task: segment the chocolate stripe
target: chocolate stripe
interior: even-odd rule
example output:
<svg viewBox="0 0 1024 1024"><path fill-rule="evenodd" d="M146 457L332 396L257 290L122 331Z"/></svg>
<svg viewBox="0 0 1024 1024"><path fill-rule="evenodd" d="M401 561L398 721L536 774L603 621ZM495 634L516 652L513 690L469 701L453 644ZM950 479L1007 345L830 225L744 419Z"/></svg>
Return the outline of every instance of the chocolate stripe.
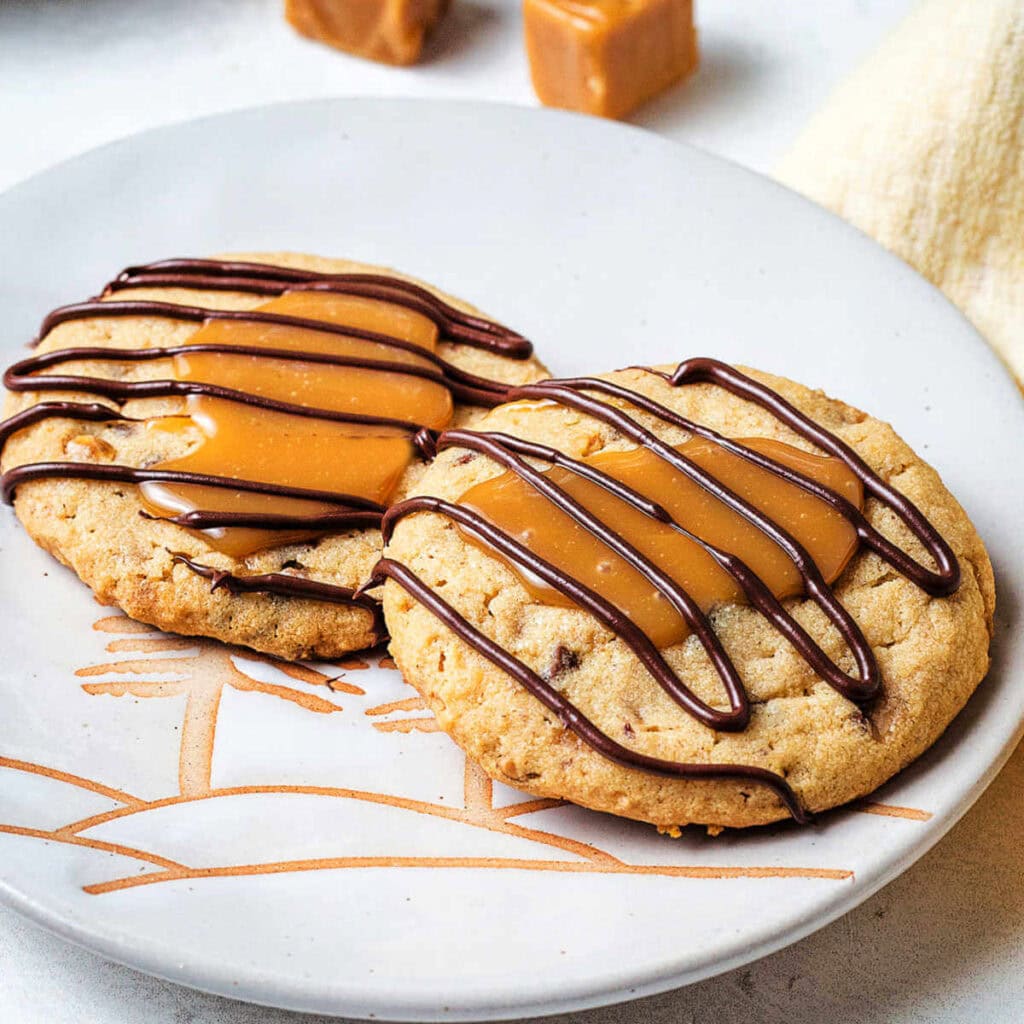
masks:
<svg viewBox="0 0 1024 1024"><path fill-rule="evenodd" d="M324 291L379 299L403 306L432 320L447 340L490 350L510 358L527 359L533 352L532 344L516 332L500 324L453 307L425 288L400 278L368 273L332 274L244 261L196 259L172 259L128 268L105 287L104 294L135 287L182 287L200 290L217 290L276 295L289 291Z"/></svg>
<svg viewBox="0 0 1024 1024"><path fill-rule="evenodd" d="M444 432L438 439L438 450L454 446L468 447L484 452L509 469L516 471L501 451L506 449L556 465L594 483L650 517L667 525L699 546L736 580L752 605L764 615L780 633L788 639L814 670L841 694L854 701L870 700L875 692L864 693L864 681L842 671L789 613L762 580L736 555L710 544L675 520L664 508L610 475L548 447L500 433L477 434L468 431L454 430ZM551 502L585 526L585 521L576 515L570 504L553 497ZM629 557L625 559L638 571L645 572L635 559ZM534 573L532 564L521 563ZM484 445L479 438L487 439Z"/></svg>
<svg viewBox="0 0 1024 1024"><path fill-rule="evenodd" d="M16 489L23 483L46 478L65 477L137 484L149 482L161 482L216 487L231 490L324 502L383 515L384 507L363 497L327 491L295 487L258 481L242 480L230 477L184 471L138 468L112 464L101 465L75 462L45 462L28 464L12 468L0 477L0 499L9 504L13 502Z"/></svg>
<svg viewBox="0 0 1024 1024"><path fill-rule="evenodd" d="M696 697L674 672L656 678L672 698L705 725L723 731L741 731L749 721L749 705L740 679L705 614L687 592L620 534L611 529L547 476L536 471L490 436L461 430L442 433L438 447L460 446L481 452L522 479L615 552L649 581L667 600L688 625L701 644L718 672L727 693L730 707L728 713L713 708ZM524 547L516 560L521 562L528 553ZM631 634L633 650L638 631ZM530 568L537 556L531 556Z"/></svg>
<svg viewBox="0 0 1024 1024"><path fill-rule="evenodd" d="M960 581L960 566L955 554L945 540L911 500L881 479L853 449L798 410L777 393L725 363L709 358L692 358L681 363L669 380L675 386L699 382L713 383L740 397L756 403L804 438L843 462L861 481L867 493L891 509L930 553L939 567L937 573L922 566L879 535L861 538L906 577L933 596L947 596L957 591Z"/></svg>
<svg viewBox="0 0 1024 1024"><path fill-rule="evenodd" d="M420 511L435 512L457 522L510 560L523 566L595 617L629 646L659 684L676 702L709 727L725 731L743 730L749 719L749 701L725 653L719 649L720 658L714 663L720 672L729 672L734 685L729 697L735 701L730 712L721 712L697 698L675 673L649 638L625 615L598 593L534 553L470 509L430 496L416 496L392 506L385 515L381 528L386 543L396 523L407 515Z"/></svg>
<svg viewBox="0 0 1024 1024"><path fill-rule="evenodd" d="M199 353L225 354L323 365L349 367L379 372L397 373L426 379L443 386L448 385L442 372L429 367L397 361L372 359L349 355L226 343L200 343L174 346L122 349L103 346L82 346L56 349L27 358L15 364L5 372L4 382L10 388L8 381L64 362L83 361L139 362Z"/></svg>
<svg viewBox="0 0 1024 1024"><path fill-rule="evenodd" d="M310 515L290 515L275 513L254 513L196 510L172 516L156 516L144 511L139 514L151 521L167 522L193 529L210 529L232 527L271 530L307 529L319 533L342 531L355 528L368 528L379 527L382 513L371 511L336 511Z"/></svg>
<svg viewBox="0 0 1024 1024"><path fill-rule="evenodd" d="M248 593L257 593L349 605L363 608L371 613L373 620L372 628L376 638L374 642L381 642L387 634L384 626L379 603L367 595L345 587L281 573L241 576L198 563L181 554L174 554L173 561L184 566L197 575L212 581L211 592L223 589L234 595Z"/></svg>
<svg viewBox="0 0 1024 1024"><path fill-rule="evenodd" d="M130 419L117 410L99 403L43 402L29 407L0 422L0 451L11 436L18 431L50 418L67 418L95 422L106 422Z"/></svg>
<svg viewBox="0 0 1024 1024"><path fill-rule="evenodd" d="M801 823L809 823L813 818L802 806L793 790L782 776L761 768L731 763L683 763L654 758L621 745L602 731L574 705L529 667L481 632L402 563L384 558L375 567L371 584L381 583L387 577L400 586L478 653L514 679L558 717L566 728L607 759L624 766L660 776L690 780L737 780L765 785L775 793L795 820Z"/></svg>
<svg viewBox="0 0 1024 1024"><path fill-rule="evenodd" d="M515 398L549 399L574 408L606 423L639 445L648 449L754 525L778 545L793 562L804 581L805 592L824 613L840 633L856 663L860 679L859 699L868 699L880 689L880 673L870 645L855 621L828 586L810 555L792 535L769 517L620 410L575 390L587 386L587 378L578 382L571 380L546 381L513 389L509 394Z"/></svg>

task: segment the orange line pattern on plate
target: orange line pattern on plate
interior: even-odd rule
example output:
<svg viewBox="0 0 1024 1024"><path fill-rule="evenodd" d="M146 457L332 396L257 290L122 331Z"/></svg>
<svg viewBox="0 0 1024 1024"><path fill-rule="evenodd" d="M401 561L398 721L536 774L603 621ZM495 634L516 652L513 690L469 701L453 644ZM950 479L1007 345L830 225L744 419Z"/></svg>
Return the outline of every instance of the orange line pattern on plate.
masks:
<svg viewBox="0 0 1024 1024"><path fill-rule="evenodd" d="M373 723L373 727L380 732L397 732L406 734L413 732L432 733L440 731L435 719L431 717L408 719Z"/></svg>
<svg viewBox="0 0 1024 1024"><path fill-rule="evenodd" d="M104 617L94 622L92 628L97 631L121 634L137 634L148 633L158 638L162 635L157 632L155 628L144 623L129 619L123 615L118 614Z"/></svg>
<svg viewBox="0 0 1024 1024"><path fill-rule="evenodd" d="M853 878L853 871L838 869L778 867L737 867L609 864L595 865L582 862L552 861L506 858L412 857L342 857L300 861L293 861L148 873L85 886L83 891L98 895L168 881L216 877L234 877L321 870L386 868L426 868L495 869L597 874L648 875L694 879L748 879L785 878L818 879L845 881Z"/></svg>
<svg viewBox="0 0 1024 1024"><path fill-rule="evenodd" d="M145 636L112 641L106 645L105 650L110 653L131 652L141 652L178 651L191 649L195 646L195 642L184 638L155 639Z"/></svg>
<svg viewBox="0 0 1024 1024"><path fill-rule="evenodd" d="M368 716L384 715L397 711L426 710L427 706L426 702L420 697L411 697L406 699L397 700L369 708L364 713Z"/></svg>
<svg viewBox="0 0 1024 1024"><path fill-rule="evenodd" d="M567 805L568 801L551 798L540 798L519 803L498 809L495 811L505 817L519 816L543 810Z"/></svg>
<svg viewBox="0 0 1024 1024"><path fill-rule="evenodd" d="M0 832L115 853L164 869L83 886L87 894L109 893L172 880L260 875L315 870L400 868L476 869L643 875L697 879L760 878L849 880L852 870L810 867L630 864L584 841L518 824L511 818L566 805L558 799L528 799L496 809L493 804L493 782L473 761L465 760L462 807L411 799L393 794L317 785L249 785L213 788L211 773L220 701L225 687L274 697L313 713L332 714L343 710L332 701L298 688L259 680L243 670L246 661L267 664L299 683L364 697L365 690L303 664L291 664L205 639L168 636L118 614L97 620L94 630L122 636L105 645L108 651L153 654L190 651L177 657L144 657L84 667L75 672L80 679L108 675L130 677L80 684L87 694L148 698L186 696L179 748L179 793L148 801L96 781L26 761L0 756L0 768L37 774L107 797L119 806L50 831L0 824ZM149 852L83 835L91 828L150 810L208 800L260 794L301 795L366 802L445 819L534 842L581 858L573 861L499 857L353 856L268 862L261 864L194 867ZM371 723L379 732L434 732L439 728L422 698L414 696L372 706L362 713L370 719L393 714L401 716ZM924 822L932 816L926 811L862 800L852 810ZM367 661L353 657L337 663L342 672L369 668ZM379 651L370 653L382 668L393 668L393 661ZM154 675L173 676L160 681Z"/></svg>
<svg viewBox="0 0 1024 1024"><path fill-rule="evenodd" d="M476 798L470 806L460 808L381 793L374 793L341 788L306 785L229 787L193 795L184 794L153 800L137 806L112 809L66 825L57 832L63 835L79 834L97 826L147 811L203 800L249 795L303 795L347 799L388 806L480 827L487 830L529 839L594 861L620 863L616 858L584 842L554 834L531 829L505 821L505 815Z"/></svg>
<svg viewBox="0 0 1024 1024"><path fill-rule="evenodd" d="M143 861L168 869L176 873L191 870L178 862L125 845L107 842L77 835L71 835L58 831L49 831L4 824L0 824L0 833L35 838L67 845L86 847Z"/></svg>
<svg viewBox="0 0 1024 1024"><path fill-rule="evenodd" d="M87 790L122 804L137 806L142 805L144 801L124 791L66 772L53 768L21 760L0 756L0 768L4 768L42 776L83 789Z"/></svg>
<svg viewBox="0 0 1024 1024"><path fill-rule="evenodd" d="M853 809L862 813L901 818L909 820L924 822L928 821L933 817L932 813L924 810L870 801L861 801L853 806Z"/></svg>

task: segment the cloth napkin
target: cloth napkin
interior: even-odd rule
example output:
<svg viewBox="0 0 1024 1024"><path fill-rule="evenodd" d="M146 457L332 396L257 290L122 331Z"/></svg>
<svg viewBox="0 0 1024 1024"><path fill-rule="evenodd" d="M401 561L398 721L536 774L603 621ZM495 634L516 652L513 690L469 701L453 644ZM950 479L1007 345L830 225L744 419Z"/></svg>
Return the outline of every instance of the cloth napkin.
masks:
<svg viewBox="0 0 1024 1024"><path fill-rule="evenodd" d="M859 227L912 266L945 292L991 343L1020 382L1024 382L1024 0L925 0L886 38L878 50L844 82L809 124L775 172L780 180Z"/></svg>

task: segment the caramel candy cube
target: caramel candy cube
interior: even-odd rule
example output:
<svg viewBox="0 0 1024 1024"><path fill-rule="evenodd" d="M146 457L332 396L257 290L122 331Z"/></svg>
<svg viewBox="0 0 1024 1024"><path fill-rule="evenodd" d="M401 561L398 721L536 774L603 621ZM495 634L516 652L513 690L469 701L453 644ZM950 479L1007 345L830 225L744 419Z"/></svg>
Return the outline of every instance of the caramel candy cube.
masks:
<svg viewBox="0 0 1024 1024"><path fill-rule="evenodd" d="M698 67L698 53L692 0L525 0L523 9L526 45L534 89L539 99L546 105L615 118L622 117Z"/></svg>
<svg viewBox="0 0 1024 1024"><path fill-rule="evenodd" d="M414 64L419 57L426 34L441 19L449 4L449 0L285 0L285 16L292 26L303 35L364 58L395 65Z"/></svg>

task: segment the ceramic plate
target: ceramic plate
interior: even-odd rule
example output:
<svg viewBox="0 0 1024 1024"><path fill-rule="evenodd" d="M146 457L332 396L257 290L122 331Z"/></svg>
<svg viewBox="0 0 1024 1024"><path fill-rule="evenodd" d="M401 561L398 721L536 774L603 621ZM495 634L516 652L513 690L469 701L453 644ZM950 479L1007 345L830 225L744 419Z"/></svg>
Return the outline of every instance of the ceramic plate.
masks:
<svg viewBox="0 0 1024 1024"><path fill-rule="evenodd" d="M814 829L788 825L710 839L694 828L674 842L645 827L492 786L440 732L381 652L335 665L286 665L210 643L163 636L98 605L74 577L32 544L7 511L0 515L0 622L0 894L33 920L108 957L197 988L283 1007L403 1020L494 1018L598 1005L678 986L735 966L795 940L850 909L925 853L977 797L1017 741L1024 712L1024 644L1009 626L1024 597L1024 464L1019 456L1024 410L1014 386L974 331L936 291L857 232L770 182L715 158L630 128L557 113L479 105L357 100L269 107L163 129L93 152L38 177L0 198L0 299L5 363L13 360L50 306L88 296L126 263L226 250L297 249L393 265L437 282L533 337L554 372L571 373L706 354L742 361L819 386L890 421L940 469L989 544L1001 587L994 671L934 750L868 802L825 816Z"/></svg>

